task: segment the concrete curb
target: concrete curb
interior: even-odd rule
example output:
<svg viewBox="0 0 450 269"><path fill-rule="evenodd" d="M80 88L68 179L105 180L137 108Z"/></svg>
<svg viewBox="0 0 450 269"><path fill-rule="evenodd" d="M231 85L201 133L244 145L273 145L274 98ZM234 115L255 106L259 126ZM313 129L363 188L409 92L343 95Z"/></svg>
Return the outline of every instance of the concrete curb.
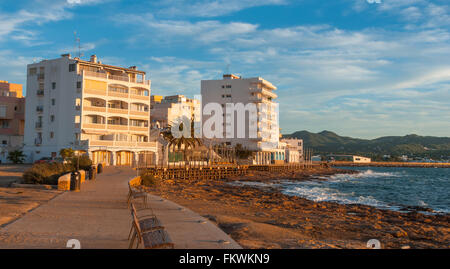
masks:
<svg viewBox="0 0 450 269"><path fill-rule="evenodd" d="M18 188L24 188L41 189L48 190L57 189L57 185L46 185L28 184L23 184L13 183L12 182L11 187Z"/></svg>

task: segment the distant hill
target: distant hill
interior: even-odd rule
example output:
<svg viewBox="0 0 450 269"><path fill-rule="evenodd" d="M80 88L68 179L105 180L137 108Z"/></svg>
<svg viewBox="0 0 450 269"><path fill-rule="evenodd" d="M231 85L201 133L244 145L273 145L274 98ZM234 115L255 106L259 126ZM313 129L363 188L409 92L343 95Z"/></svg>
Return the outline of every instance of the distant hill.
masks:
<svg viewBox="0 0 450 269"><path fill-rule="evenodd" d="M404 136L390 136L369 140L340 136L335 133L328 131L323 131L319 133L313 133L306 131L299 131L292 134L282 136L287 138L289 137L303 139L305 147L312 148L316 153L327 154L331 153L336 154L357 154L375 157L385 155L399 156L404 155L422 157L430 157L435 159L450 156L450 137L443 137L421 136L415 134Z"/></svg>

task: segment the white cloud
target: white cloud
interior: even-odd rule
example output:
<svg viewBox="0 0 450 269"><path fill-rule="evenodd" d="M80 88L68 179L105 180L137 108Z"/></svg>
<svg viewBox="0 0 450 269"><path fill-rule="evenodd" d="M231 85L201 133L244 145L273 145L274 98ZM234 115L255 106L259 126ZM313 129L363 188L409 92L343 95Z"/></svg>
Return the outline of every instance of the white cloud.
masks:
<svg viewBox="0 0 450 269"><path fill-rule="evenodd" d="M177 39L184 42L185 38L192 38L193 43L215 43L231 39L257 31L258 25L248 23L238 22L223 23L216 20L210 20L194 22L187 21L167 20L158 20L151 14L138 15L134 14L123 14L114 16L113 20L117 23L122 24L123 22L135 24L139 27L144 26L144 31L150 31L153 35L143 35L142 38L146 37L155 40L156 36L159 42L170 41L170 43L177 44ZM132 37L133 42L137 42L136 37Z"/></svg>
<svg viewBox="0 0 450 269"><path fill-rule="evenodd" d="M216 0L212 1L202 0L183 0L167 1L158 2L157 6L159 7L158 15L164 16L175 17L216 17L225 15L252 7L272 5L283 5L287 3L287 0L260 0L256 1L252 0Z"/></svg>
<svg viewBox="0 0 450 269"><path fill-rule="evenodd" d="M37 35L36 31L30 30L33 27L42 25L51 22L53 22L71 18L74 15L70 12L70 8L80 5L95 4L103 2L106 0L36 0L24 5L26 8L11 12L0 12L0 42L6 40L6 36L12 36L12 39L19 41L29 42L31 40L35 40Z"/></svg>

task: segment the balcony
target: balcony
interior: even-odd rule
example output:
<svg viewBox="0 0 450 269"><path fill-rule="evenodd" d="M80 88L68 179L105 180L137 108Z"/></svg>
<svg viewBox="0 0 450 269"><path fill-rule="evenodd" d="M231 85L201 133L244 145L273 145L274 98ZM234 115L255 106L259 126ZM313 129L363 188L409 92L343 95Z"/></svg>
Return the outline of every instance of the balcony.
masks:
<svg viewBox="0 0 450 269"><path fill-rule="evenodd" d="M121 98L128 98L128 93L111 90L108 90L108 96L116 97Z"/></svg>
<svg viewBox="0 0 450 269"><path fill-rule="evenodd" d="M107 74L102 72L96 72L85 70L83 70L83 75L86 76L92 77L101 78L107 79Z"/></svg>
<svg viewBox="0 0 450 269"><path fill-rule="evenodd" d="M259 96L250 96L249 99L249 101L257 102L261 102L263 101L263 97Z"/></svg>
<svg viewBox="0 0 450 269"><path fill-rule="evenodd" d="M147 117L149 116L149 112L148 111L144 111L130 110L130 115L143 116Z"/></svg>
<svg viewBox="0 0 450 269"><path fill-rule="evenodd" d="M45 77L44 73L41 73L37 75L37 79L40 80L44 80L45 78Z"/></svg>
<svg viewBox="0 0 450 269"><path fill-rule="evenodd" d="M134 126L130 126L129 129L131 131L144 132L148 132L148 127Z"/></svg>
<svg viewBox="0 0 450 269"><path fill-rule="evenodd" d="M127 76L113 75L101 72L95 72L91 71L83 70L83 76L90 77L113 80L118 81L133 83L146 85L150 85L150 81L131 78L131 79Z"/></svg>
<svg viewBox="0 0 450 269"><path fill-rule="evenodd" d="M105 96L107 95L107 91L106 90L94 89L84 89L84 93L89 94L98 95Z"/></svg>
<svg viewBox="0 0 450 269"><path fill-rule="evenodd" d="M83 111L97 112L106 113L106 107L96 106L83 106Z"/></svg>
<svg viewBox="0 0 450 269"><path fill-rule="evenodd" d="M278 96L274 93L272 91L259 87L255 87L257 88L250 88L250 92L255 93L260 93L264 96L269 97L273 99L277 98Z"/></svg>
<svg viewBox="0 0 450 269"><path fill-rule="evenodd" d="M37 129L41 129L43 124L41 123L43 122L36 122L35 125L36 130Z"/></svg>
<svg viewBox="0 0 450 269"><path fill-rule="evenodd" d="M108 129L115 130L128 130L128 125L111 124L108 124Z"/></svg>
<svg viewBox="0 0 450 269"><path fill-rule="evenodd" d="M96 147L94 146L103 147L107 146L111 147L115 147L134 148L156 148L158 143L154 142L136 142L122 141L102 140L97 140L93 141L89 140L87 142L89 147Z"/></svg>
<svg viewBox="0 0 450 269"><path fill-rule="evenodd" d="M39 106L39 107L36 108L36 111L38 114L43 113L44 108Z"/></svg>
<svg viewBox="0 0 450 269"><path fill-rule="evenodd" d="M37 96L44 96L44 90L37 90Z"/></svg>
<svg viewBox="0 0 450 269"><path fill-rule="evenodd" d="M106 129L106 124L90 123L83 123L83 128L92 129Z"/></svg>
<svg viewBox="0 0 450 269"><path fill-rule="evenodd" d="M108 79L113 80L121 81L130 82L130 80L128 76L124 76L112 75L108 75Z"/></svg>
<svg viewBox="0 0 450 269"><path fill-rule="evenodd" d="M127 115L128 115L128 109L111 108L110 108L108 108L108 113L122 114Z"/></svg>
<svg viewBox="0 0 450 269"><path fill-rule="evenodd" d="M131 93L133 94L130 94L130 98L135 99L137 99L147 101L150 99L150 96L141 95L135 94Z"/></svg>

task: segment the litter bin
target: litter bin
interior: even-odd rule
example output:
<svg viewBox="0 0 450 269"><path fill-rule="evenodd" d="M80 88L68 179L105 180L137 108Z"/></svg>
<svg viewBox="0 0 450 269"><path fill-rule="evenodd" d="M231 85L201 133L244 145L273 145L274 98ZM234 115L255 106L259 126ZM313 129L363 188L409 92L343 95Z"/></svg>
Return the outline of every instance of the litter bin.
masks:
<svg viewBox="0 0 450 269"><path fill-rule="evenodd" d="M80 172L76 171L71 173L70 188L71 191L79 192L80 190L81 180L81 176Z"/></svg>
<svg viewBox="0 0 450 269"><path fill-rule="evenodd" d="M103 172L103 166L100 162L97 167L97 173L99 174Z"/></svg>
<svg viewBox="0 0 450 269"><path fill-rule="evenodd" d="M89 180L95 180L96 174L96 168L93 164L92 166L90 166L87 172L88 172L88 176Z"/></svg>

